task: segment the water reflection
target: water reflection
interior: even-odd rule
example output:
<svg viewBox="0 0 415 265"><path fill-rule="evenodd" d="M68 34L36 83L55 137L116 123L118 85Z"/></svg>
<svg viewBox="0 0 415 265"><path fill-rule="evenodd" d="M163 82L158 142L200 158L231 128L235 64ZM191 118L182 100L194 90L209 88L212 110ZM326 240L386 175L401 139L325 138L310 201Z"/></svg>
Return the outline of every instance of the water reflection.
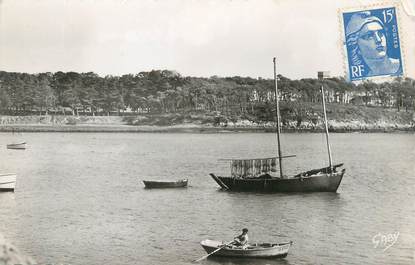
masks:
<svg viewBox="0 0 415 265"><path fill-rule="evenodd" d="M215 265L213 264L230 265L291 265L295 263L290 263L288 259L283 258L273 259L262 259L240 258L236 258L218 257L212 256L214 257L208 257L207 261L203 264Z"/></svg>

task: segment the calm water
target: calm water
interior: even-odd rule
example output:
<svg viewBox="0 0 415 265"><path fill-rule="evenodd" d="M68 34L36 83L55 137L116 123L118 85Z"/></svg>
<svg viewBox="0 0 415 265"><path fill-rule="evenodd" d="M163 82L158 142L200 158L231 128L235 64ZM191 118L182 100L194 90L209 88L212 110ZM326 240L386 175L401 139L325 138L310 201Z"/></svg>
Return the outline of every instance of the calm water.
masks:
<svg viewBox="0 0 415 265"><path fill-rule="evenodd" d="M218 158L245 157L267 157L275 153L275 134L127 134L37 133L23 135L29 146L25 151L6 150L5 145L13 140L14 135L2 133L0 139L1 172L18 172L16 193L0 193L0 232L24 252L34 257L38 263L91 264L186 264L206 254L198 243L205 238L229 241L244 227L249 227L250 241L265 242L295 241L288 256L285 260L251 260L207 259L200 264L227 264L415 264L415 134L331 134L334 161L345 163L347 170L337 194L316 193L283 195L279 194L231 193L219 191L207 173L226 173L229 165L217 161ZM296 158L286 159L285 169L291 173L327 165L323 136L319 134L284 134L284 154L297 154ZM190 188L176 190L145 190L140 180L159 178L174 178L189 177ZM392 233L399 234L395 244L384 250L388 245L375 245L373 241Z"/></svg>

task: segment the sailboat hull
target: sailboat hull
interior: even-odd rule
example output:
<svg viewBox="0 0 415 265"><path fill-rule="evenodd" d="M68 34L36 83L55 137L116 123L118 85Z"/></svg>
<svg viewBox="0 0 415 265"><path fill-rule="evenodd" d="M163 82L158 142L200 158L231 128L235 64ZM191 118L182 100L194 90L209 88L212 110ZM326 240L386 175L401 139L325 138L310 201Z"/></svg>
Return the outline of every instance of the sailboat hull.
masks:
<svg viewBox="0 0 415 265"><path fill-rule="evenodd" d="M261 192L289 193L292 192L336 192L342 180L345 170L344 168L342 171L331 173L321 173L305 177L283 178L240 178L216 176L211 174L212 178L225 190L236 191Z"/></svg>

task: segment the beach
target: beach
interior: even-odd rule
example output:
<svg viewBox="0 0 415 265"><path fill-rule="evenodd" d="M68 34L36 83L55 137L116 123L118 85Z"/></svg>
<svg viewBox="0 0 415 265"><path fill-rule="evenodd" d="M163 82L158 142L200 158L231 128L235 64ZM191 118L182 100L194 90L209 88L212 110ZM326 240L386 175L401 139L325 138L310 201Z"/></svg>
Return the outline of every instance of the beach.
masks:
<svg viewBox="0 0 415 265"><path fill-rule="evenodd" d="M180 122L174 122L171 118L172 114L165 114L157 116L153 115L149 118L147 115L135 116L77 116L51 115L9 116L4 115L0 116L0 132L115 132L161 132L166 133L170 132L197 133L244 132L275 132L275 122L270 121L264 122L256 122L241 119L233 121L222 122L215 125L213 122L206 121L199 117L188 115L189 119L181 119ZM328 120L329 132L415 132L414 118L412 113L399 113L394 116L387 117L383 116L372 120L368 120L363 117L354 119L346 118ZM322 132L324 129L322 122L319 121L315 123L308 121L303 121L299 127L296 120L286 120L282 127L283 132Z"/></svg>

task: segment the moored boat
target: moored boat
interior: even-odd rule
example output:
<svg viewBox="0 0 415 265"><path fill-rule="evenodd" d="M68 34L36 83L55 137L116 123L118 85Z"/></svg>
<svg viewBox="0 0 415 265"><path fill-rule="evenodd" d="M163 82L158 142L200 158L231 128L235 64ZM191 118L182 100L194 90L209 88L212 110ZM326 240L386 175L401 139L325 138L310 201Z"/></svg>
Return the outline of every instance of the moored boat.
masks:
<svg viewBox="0 0 415 265"><path fill-rule="evenodd" d="M212 256L232 257L247 258L283 258L287 256L289 249L293 242L278 243L272 244L270 243L252 244L244 248L230 245L224 246L222 242L213 240L206 239L200 243L207 253L212 253Z"/></svg>
<svg viewBox="0 0 415 265"><path fill-rule="evenodd" d="M171 181L161 181L157 180L151 181L147 180L143 180L145 187L146 188L150 189L151 188L178 188L187 187L188 183L188 179L181 179L183 180Z"/></svg>
<svg viewBox="0 0 415 265"><path fill-rule="evenodd" d="M23 142L19 143L7 144L7 149L25 150L26 148L26 142Z"/></svg>
<svg viewBox="0 0 415 265"><path fill-rule="evenodd" d="M346 169L337 170L337 168L343 166L340 164L335 166L312 170L298 174L294 176L282 178L276 177L272 177L267 174L261 175L257 177L244 177L246 178L228 177L216 176L211 173L211 176L222 189L233 191L243 191L266 192L279 192L283 193L287 192L336 192L342 180L345 170Z"/></svg>
<svg viewBox="0 0 415 265"><path fill-rule="evenodd" d="M283 156L280 141L280 133L281 135L280 123L279 96L277 84L276 61L274 57L274 81L275 87L276 119L278 156L265 158L243 159L230 159L230 164L231 172L230 176L217 176L212 173L210 175L222 189L233 191L275 192L336 192L340 184L345 173L345 169L341 168L343 164L334 165L332 160L326 111L323 80L328 77L328 72L319 72L318 77L321 82L321 89L325 131L329 166L310 170L299 173L292 176L288 176L283 173L282 158L294 157L294 155ZM277 170L277 164L279 167L279 176L274 174Z"/></svg>
<svg viewBox="0 0 415 265"><path fill-rule="evenodd" d="M0 192L3 191L14 191L16 182L16 178L17 178L16 174L12 173L8 173L10 174L0 174Z"/></svg>

